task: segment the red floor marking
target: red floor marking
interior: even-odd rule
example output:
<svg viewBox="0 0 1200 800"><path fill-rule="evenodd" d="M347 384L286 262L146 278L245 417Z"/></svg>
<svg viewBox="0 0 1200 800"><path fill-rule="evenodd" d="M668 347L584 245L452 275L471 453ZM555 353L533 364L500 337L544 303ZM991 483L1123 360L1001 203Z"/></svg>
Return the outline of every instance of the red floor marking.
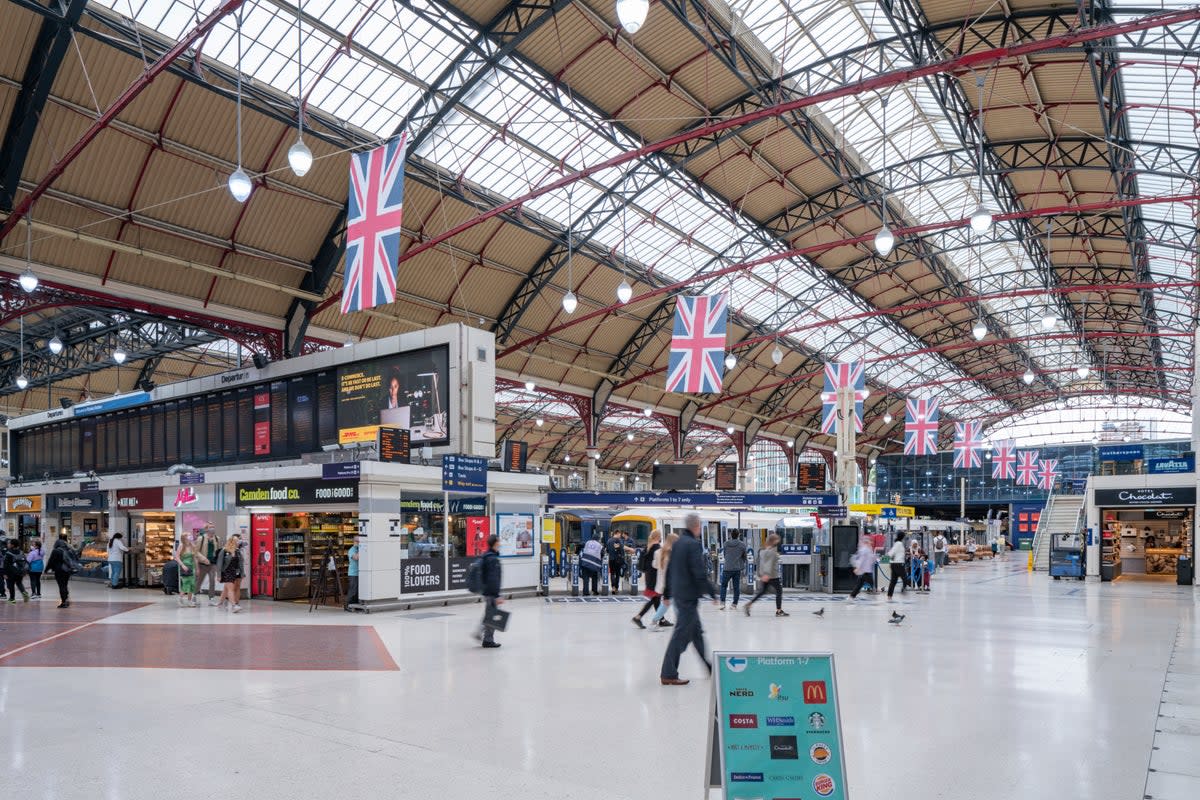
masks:
<svg viewBox="0 0 1200 800"><path fill-rule="evenodd" d="M19 651L61 635L64 628L79 629L115 615L144 607L148 603L74 603L68 609L56 609L57 603L49 601L11 604L5 603L0 608L0 660Z"/></svg>
<svg viewBox="0 0 1200 800"><path fill-rule="evenodd" d="M394 671L399 669L372 626L235 624L87 624L75 629L0 657L0 667L97 667L186 669Z"/></svg>

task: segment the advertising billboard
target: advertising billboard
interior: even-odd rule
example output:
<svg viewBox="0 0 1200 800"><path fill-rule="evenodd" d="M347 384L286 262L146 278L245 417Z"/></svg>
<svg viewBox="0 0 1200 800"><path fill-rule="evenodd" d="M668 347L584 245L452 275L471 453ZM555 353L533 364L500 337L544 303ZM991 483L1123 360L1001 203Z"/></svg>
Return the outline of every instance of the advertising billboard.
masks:
<svg viewBox="0 0 1200 800"><path fill-rule="evenodd" d="M434 446L448 444L450 439L449 400L449 347L445 345L409 351L337 367L337 415L339 443L375 442L380 425L410 430L410 443Z"/></svg>

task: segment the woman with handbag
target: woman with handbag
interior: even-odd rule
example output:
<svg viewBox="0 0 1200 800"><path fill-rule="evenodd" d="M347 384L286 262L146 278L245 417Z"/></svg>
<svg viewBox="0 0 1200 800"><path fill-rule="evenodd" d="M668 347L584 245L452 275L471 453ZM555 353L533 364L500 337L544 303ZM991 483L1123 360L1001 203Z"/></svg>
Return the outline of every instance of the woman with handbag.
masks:
<svg viewBox="0 0 1200 800"><path fill-rule="evenodd" d="M180 585L180 605L191 607L198 607L195 597L197 588L197 573L200 562L209 563L207 559L197 549L192 535L185 535L175 559L179 565Z"/></svg>
<svg viewBox="0 0 1200 800"><path fill-rule="evenodd" d="M657 529L653 529L648 538L648 546L642 557L643 561L638 566L644 574L646 587L643 591L643 595L648 599L641 609L632 619L633 623L641 629L646 629L641 619L651 608L658 609L661 605L662 600L661 595L657 590L658 571L656 567L656 557L661 548L662 533Z"/></svg>
<svg viewBox="0 0 1200 800"><path fill-rule="evenodd" d="M231 534L219 554L217 560L217 566L223 586L221 598L218 607L224 607L227 603L233 613L239 613L242 609L240 604L241 588L241 581L244 575L240 546L241 542L239 534Z"/></svg>
<svg viewBox="0 0 1200 800"><path fill-rule="evenodd" d="M655 590L661 596L661 603L650 621L651 630L672 627L673 623L666 620L665 615L670 603L670 588L667 578L668 566L673 548L680 535L673 532L666 536L661 549L655 554L653 566L657 574Z"/></svg>

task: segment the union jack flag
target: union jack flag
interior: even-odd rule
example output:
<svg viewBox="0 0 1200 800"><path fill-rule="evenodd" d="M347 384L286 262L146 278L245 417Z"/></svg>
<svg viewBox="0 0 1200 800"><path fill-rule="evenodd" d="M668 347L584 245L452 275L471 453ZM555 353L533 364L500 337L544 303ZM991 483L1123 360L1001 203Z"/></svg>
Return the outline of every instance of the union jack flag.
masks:
<svg viewBox="0 0 1200 800"><path fill-rule="evenodd" d="M1038 471L1039 485L1042 490L1049 491L1053 490L1054 483L1057 476L1058 459L1048 459L1039 461L1040 466Z"/></svg>
<svg viewBox="0 0 1200 800"><path fill-rule="evenodd" d="M861 433L863 429L863 407L867 394L865 384L864 361L826 363L824 367L824 389L822 395L822 419L821 432L827 434L835 434L838 430L837 407L837 391L842 387L854 387L854 404L855 430Z"/></svg>
<svg viewBox="0 0 1200 800"><path fill-rule="evenodd" d="M1016 477L1016 485L1033 486L1038 485L1037 475L1039 467L1038 450L1022 451L1017 453Z"/></svg>
<svg viewBox="0 0 1200 800"><path fill-rule="evenodd" d="M977 421L955 422L956 436L953 446L954 450L954 460L953 464L955 469L969 469L982 467L981 453L982 449L981 434L982 423Z"/></svg>
<svg viewBox="0 0 1200 800"><path fill-rule="evenodd" d="M999 441L996 446L996 450L993 456L993 465L992 478L999 480L1013 480L1016 476L1015 466L1016 462L1015 439Z"/></svg>
<svg viewBox="0 0 1200 800"><path fill-rule="evenodd" d="M666 392L715 393L722 391L723 364L726 335L727 296L723 293L709 296L678 296L667 374Z"/></svg>
<svg viewBox="0 0 1200 800"><path fill-rule="evenodd" d="M368 152L351 154L349 195L347 216L345 280L342 293L341 312L345 314L395 302L403 207L404 165L407 143L407 132Z"/></svg>
<svg viewBox="0 0 1200 800"><path fill-rule="evenodd" d="M936 453L936 443L938 426L939 402L936 398L922 398L914 400L906 398L905 442L904 455L931 455Z"/></svg>

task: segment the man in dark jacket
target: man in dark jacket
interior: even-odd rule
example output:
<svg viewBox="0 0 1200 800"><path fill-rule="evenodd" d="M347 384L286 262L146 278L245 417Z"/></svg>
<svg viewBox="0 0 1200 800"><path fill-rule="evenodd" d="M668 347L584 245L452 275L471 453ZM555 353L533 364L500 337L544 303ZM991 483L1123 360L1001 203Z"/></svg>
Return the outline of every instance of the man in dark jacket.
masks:
<svg viewBox="0 0 1200 800"><path fill-rule="evenodd" d="M68 584L71 576L77 569L75 558L68 544L66 534L60 534L54 546L46 565L46 571L54 571L60 594L61 601L58 608L66 608L70 606Z"/></svg>
<svg viewBox="0 0 1200 800"><path fill-rule="evenodd" d="M729 537L723 547L723 562L720 581L720 602L722 611L726 608L727 588L731 582L733 585L733 599L732 608L737 609L740 597L741 580L747 564L747 544L740 539L740 533L735 530L729 532Z"/></svg>
<svg viewBox="0 0 1200 800"><path fill-rule="evenodd" d="M686 527L673 547L668 567L667 579L676 612L676 624L661 667L660 680L663 685L686 685L688 680L679 678L678 667L681 656L689 644L693 644L711 675L712 667L708 660L698 609L698 600L703 596L715 597L716 591L708 577L702 545L697 537L700 531L701 522L698 514L690 513L685 519Z"/></svg>
<svg viewBox="0 0 1200 800"><path fill-rule="evenodd" d="M502 568L498 553L500 537L496 534L491 534L487 540L487 549L482 557L482 569L483 595L486 601L484 615L479 634L483 648L498 648L501 644L494 641L494 629L487 623L492 615L504 601L500 598L501 588Z"/></svg>
<svg viewBox="0 0 1200 800"><path fill-rule="evenodd" d="M626 546L620 530L612 533L607 544L608 560L610 579L611 594L618 594L621 577L625 570Z"/></svg>

